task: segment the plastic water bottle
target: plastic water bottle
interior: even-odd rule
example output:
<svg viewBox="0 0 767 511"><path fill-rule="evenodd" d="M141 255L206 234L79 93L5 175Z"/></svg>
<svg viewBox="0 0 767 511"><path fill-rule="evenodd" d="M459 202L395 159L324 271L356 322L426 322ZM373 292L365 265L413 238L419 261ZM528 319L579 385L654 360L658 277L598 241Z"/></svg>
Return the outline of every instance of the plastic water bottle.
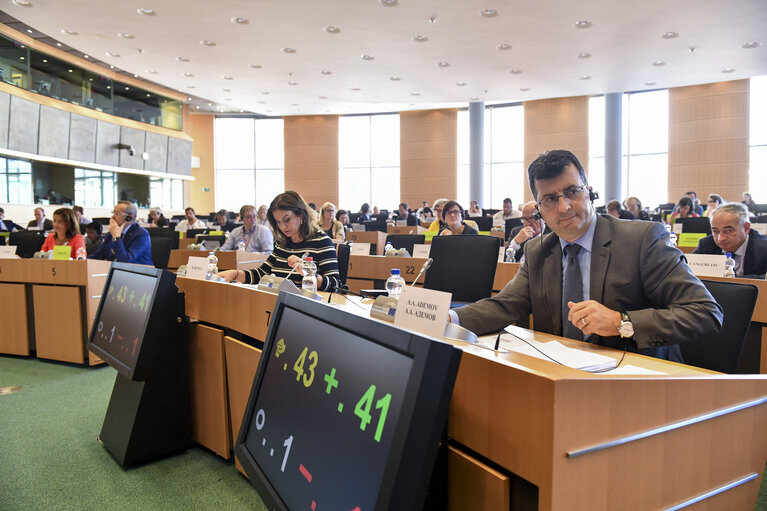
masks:
<svg viewBox="0 0 767 511"><path fill-rule="evenodd" d="M316 276L317 268L312 257L307 257L302 265L302 271L303 275L302 284L302 289L313 293L317 293L317 281Z"/></svg>
<svg viewBox="0 0 767 511"><path fill-rule="evenodd" d="M210 250L208 257L208 262L207 277L209 278L214 275L218 274L217 262L218 264L218 259L214 252Z"/></svg>
<svg viewBox="0 0 767 511"><path fill-rule="evenodd" d="M389 252L393 250L394 250L394 248L390 242L387 242L384 249L384 255L388 255Z"/></svg>
<svg viewBox="0 0 767 511"><path fill-rule="evenodd" d="M238 243L237 248L238 246L237 250L241 252L245 252L246 250L246 245L244 239L241 239Z"/></svg>
<svg viewBox="0 0 767 511"><path fill-rule="evenodd" d="M736 264L733 258L731 253L725 253L726 260L724 266L725 266L724 277L729 278L735 278L735 273L734 269Z"/></svg>
<svg viewBox="0 0 767 511"><path fill-rule="evenodd" d="M508 262L516 262L515 257L516 253L513 247L511 242L509 242L505 253L506 258L505 261Z"/></svg>
<svg viewBox="0 0 767 511"><path fill-rule="evenodd" d="M401 277L400 273L400 269L392 269L390 277L386 280L386 289L389 297L398 298L401 293L402 289L405 285L405 280Z"/></svg>

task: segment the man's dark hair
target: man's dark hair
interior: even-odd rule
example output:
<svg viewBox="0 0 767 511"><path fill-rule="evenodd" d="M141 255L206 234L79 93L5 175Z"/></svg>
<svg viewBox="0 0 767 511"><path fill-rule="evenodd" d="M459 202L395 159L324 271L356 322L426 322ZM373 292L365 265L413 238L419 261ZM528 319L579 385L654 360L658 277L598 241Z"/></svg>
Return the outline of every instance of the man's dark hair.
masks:
<svg viewBox="0 0 767 511"><path fill-rule="evenodd" d="M4 210L1 206L0 209L0 213L4 214Z"/></svg>
<svg viewBox="0 0 767 511"><path fill-rule="evenodd" d="M227 220L229 216L229 215L228 211L225 209L220 209L216 214L216 216L224 216Z"/></svg>
<svg viewBox="0 0 767 511"><path fill-rule="evenodd" d="M403 208L407 211L409 211L408 203L406 202L402 202L398 205L401 207L405 207Z"/></svg>
<svg viewBox="0 0 767 511"><path fill-rule="evenodd" d="M78 212L81 214L84 214L84 210L82 206L80 206L76 205L72 207L73 211Z"/></svg>
<svg viewBox="0 0 767 511"><path fill-rule="evenodd" d="M622 208L620 202L616 200L614 200L607 203L606 208L607 211L613 211L620 212Z"/></svg>
<svg viewBox="0 0 767 511"><path fill-rule="evenodd" d="M565 168L569 165L573 165L577 168L580 178L586 186L588 183L583 166L572 152L565 150L552 150L539 155L530 165L527 170L528 174L529 185L534 198L537 200L536 180L543 180L556 178L564 172Z"/></svg>
<svg viewBox="0 0 767 511"><path fill-rule="evenodd" d="M502 202L505 203L507 203L511 205L512 203L511 199L507 197L508 198L504 198Z"/></svg>
<svg viewBox="0 0 767 511"><path fill-rule="evenodd" d="M697 198L697 193L694 191L689 191L684 194L686 195L693 195L694 198Z"/></svg>
<svg viewBox="0 0 767 511"><path fill-rule="evenodd" d="M186 209L185 207L185 213L190 211L196 216L195 210L191 207L187 207Z"/></svg>
<svg viewBox="0 0 767 511"><path fill-rule="evenodd" d="M102 233L102 226L99 222L93 221L86 226L86 229L90 229L94 231L99 235L103 234Z"/></svg>
<svg viewBox="0 0 767 511"><path fill-rule="evenodd" d="M308 202L307 204L310 208L316 212L317 211L317 207L315 203L313 202Z"/></svg>
<svg viewBox="0 0 767 511"><path fill-rule="evenodd" d="M360 210L362 214L368 214L370 207L368 203L363 203Z"/></svg>

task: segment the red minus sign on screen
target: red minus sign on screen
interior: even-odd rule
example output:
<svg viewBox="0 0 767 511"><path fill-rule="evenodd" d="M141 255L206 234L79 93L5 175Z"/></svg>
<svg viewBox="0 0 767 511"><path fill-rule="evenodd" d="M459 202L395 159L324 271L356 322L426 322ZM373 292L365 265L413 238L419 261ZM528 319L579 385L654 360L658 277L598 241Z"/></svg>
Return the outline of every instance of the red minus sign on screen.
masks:
<svg viewBox="0 0 767 511"><path fill-rule="evenodd" d="M312 480L312 476L308 470L301 464L299 466L299 470L304 477L306 478L310 484Z"/></svg>

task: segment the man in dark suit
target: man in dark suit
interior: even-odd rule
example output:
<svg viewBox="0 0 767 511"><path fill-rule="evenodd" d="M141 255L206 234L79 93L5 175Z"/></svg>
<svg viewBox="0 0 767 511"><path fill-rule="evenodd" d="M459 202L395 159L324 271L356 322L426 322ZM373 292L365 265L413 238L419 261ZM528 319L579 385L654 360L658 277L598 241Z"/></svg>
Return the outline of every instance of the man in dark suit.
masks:
<svg viewBox="0 0 767 511"><path fill-rule="evenodd" d="M767 237L763 236L750 228L748 208L743 203L726 203L713 211L711 215L712 234L701 239L693 254L721 254L728 252L732 254L736 263L735 270L736 276L764 279L767 268Z"/></svg>
<svg viewBox="0 0 767 511"><path fill-rule="evenodd" d="M229 214L227 210L221 208L216 214L215 221L212 226L213 229L218 230L224 232L230 232L236 228L237 226L233 221L229 220Z"/></svg>
<svg viewBox="0 0 767 511"><path fill-rule="evenodd" d="M407 220L407 226L418 226L418 221L416 216L409 212L408 205L405 201L399 204L399 209L398 214L393 218L397 221Z"/></svg>
<svg viewBox="0 0 767 511"><path fill-rule="evenodd" d="M45 218L45 212L43 208L37 207L34 211L35 220L29 222L27 229L34 230L40 230L49 231L53 229L52 221Z"/></svg>
<svg viewBox="0 0 767 511"><path fill-rule="evenodd" d="M522 262L524 255L524 246L530 239L534 238L543 232L546 227L545 223L538 214L538 204L534 201L530 201L523 206L522 213L522 225L513 228L510 233L508 242L514 250L514 261L507 262Z"/></svg>
<svg viewBox="0 0 767 511"><path fill-rule="evenodd" d="M0 206L0 232L14 232L19 230L23 230L23 228L17 224L10 220L6 220L4 217L4 209Z"/></svg>
<svg viewBox="0 0 767 511"><path fill-rule="evenodd" d="M522 320L532 312L536 330L675 361L682 361L678 342L689 341L720 331L723 317L721 308L699 280L690 271L681 252L668 244L668 233L659 222L621 222L609 216L596 216L583 167L570 151L556 150L542 154L527 168L531 190L538 203L541 215L553 232L543 238L541 243L528 243L525 248L525 260L516 276L498 295L452 311L450 319L479 334L496 331L511 323Z"/></svg>
<svg viewBox="0 0 767 511"><path fill-rule="evenodd" d="M154 266L151 256L151 242L149 234L144 228L135 223L138 213L136 205L129 201L119 201L115 207L109 225L109 232L104 236L104 240L92 254L88 255L88 259L96 259L141 264Z"/></svg>

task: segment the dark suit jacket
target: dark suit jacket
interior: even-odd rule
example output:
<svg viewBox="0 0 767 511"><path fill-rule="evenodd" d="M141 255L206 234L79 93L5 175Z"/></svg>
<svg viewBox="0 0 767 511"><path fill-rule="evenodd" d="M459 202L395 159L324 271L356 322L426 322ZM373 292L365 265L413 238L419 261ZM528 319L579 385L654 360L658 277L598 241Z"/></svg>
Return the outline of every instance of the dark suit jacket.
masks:
<svg viewBox="0 0 767 511"><path fill-rule="evenodd" d="M43 224L44 222L44 225L43 230L48 231L53 229L52 220L45 218ZM28 228L37 226L37 220L33 220L28 223L27 229Z"/></svg>
<svg viewBox="0 0 767 511"><path fill-rule="evenodd" d="M619 349L625 348L647 355L681 362L681 353L677 343L720 331L723 317L721 308L699 280L689 269L681 252L668 244L668 233L661 223L637 221L631 222L621 221L606 215L598 216L592 247L590 287L590 298L613 310L628 313L635 329L634 341L627 344L618 336L603 337L591 335L590 342ZM497 295L455 310L462 326L480 334L499 330L511 323L523 320L533 313L535 330L562 336L562 251L558 236L552 233L543 238L542 243L530 243L525 246L525 261L513 280Z"/></svg>
<svg viewBox="0 0 767 511"><path fill-rule="evenodd" d="M149 265L154 266L151 256L151 242L149 234L145 229L137 224L133 224L127 232L124 232L121 238L117 240L113 240L111 233L107 232L104 236L104 240L92 254L88 255L88 259L96 259Z"/></svg>
<svg viewBox="0 0 767 511"><path fill-rule="evenodd" d="M760 279L764 279L767 268L767 238L751 228L748 235L748 243L743 263L743 273L744 277L752 277ZM711 234L699 240L699 244L693 252L695 254L714 254L719 255L724 253L716 244Z"/></svg>
<svg viewBox="0 0 767 511"><path fill-rule="evenodd" d="M514 262L519 262L524 254L524 247L526 243L532 239L537 239L537 235L536 237L526 240L520 244L520 249L515 252ZM513 227L506 244L507 246L517 235L524 226L524 225ZM543 232L543 236L551 232L547 224Z"/></svg>
<svg viewBox="0 0 767 511"><path fill-rule="evenodd" d="M237 224L233 221L229 220L222 226L217 223L213 223L211 229L218 230L224 232L230 232L236 228Z"/></svg>
<svg viewBox="0 0 767 511"><path fill-rule="evenodd" d="M418 225L418 221L416 217L416 216L411 213L410 213L405 217L401 215L397 215L393 218L398 221L404 220L407 220L407 226L416 226Z"/></svg>

